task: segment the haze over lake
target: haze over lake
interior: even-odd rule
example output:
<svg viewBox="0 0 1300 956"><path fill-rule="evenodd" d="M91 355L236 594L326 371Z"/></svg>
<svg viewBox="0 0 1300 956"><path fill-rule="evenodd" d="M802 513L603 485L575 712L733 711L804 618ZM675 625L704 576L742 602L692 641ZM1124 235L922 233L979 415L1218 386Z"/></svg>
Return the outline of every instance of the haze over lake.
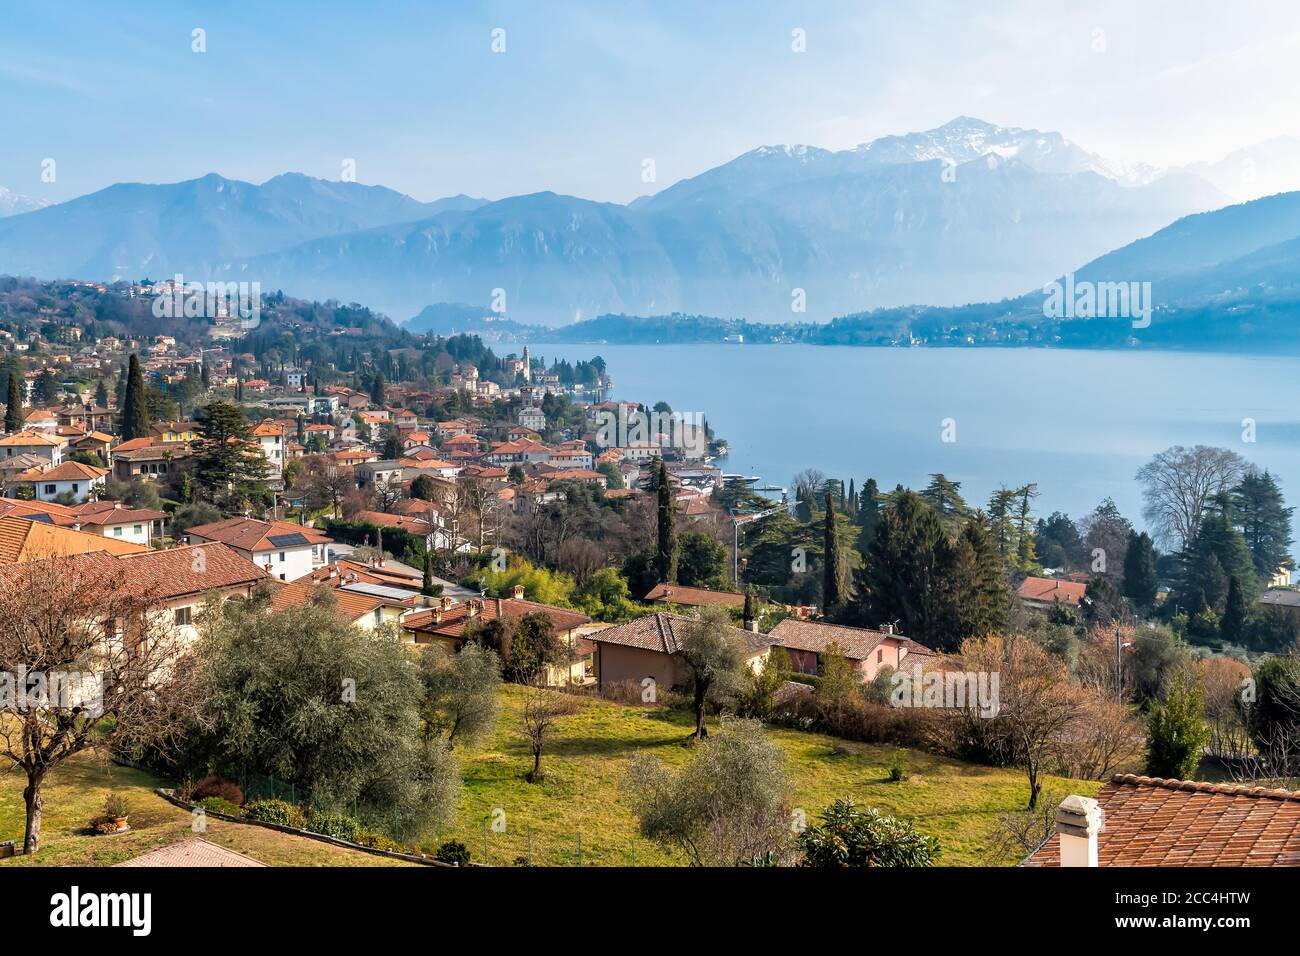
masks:
<svg viewBox="0 0 1300 956"><path fill-rule="evenodd" d="M1155 453L1171 445L1213 444L1232 449L1278 477L1289 503L1300 503L1300 409L1296 408L1300 358L1168 352L1079 351L1024 349L903 349L769 345L625 346L537 346L532 351L546 359L604 357L615 384L613 397L650 403L665 400L677 411L705 413L714 430L732 445L723 470L763 476L763 480L788 487L793 474L810 466L858 484L873 476L884 490L899 484L920 488L935 471L961 482L968 503L982 506L996 486L1039 483L1038 514L1060 510L1078 518L1110 495L1129 519L1143 526L1136 470ZM943 442L943 420L956 420L956 442ZM1244 442L1242 420L1256 421L1256 442Z"/></svg>

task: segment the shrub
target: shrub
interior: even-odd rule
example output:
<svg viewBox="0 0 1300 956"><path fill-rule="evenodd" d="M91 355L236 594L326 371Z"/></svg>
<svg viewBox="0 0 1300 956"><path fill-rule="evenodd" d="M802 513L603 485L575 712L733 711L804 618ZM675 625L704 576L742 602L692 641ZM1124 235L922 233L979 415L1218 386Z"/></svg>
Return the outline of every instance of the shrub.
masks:
<svg viewBox="0 0 1300 956"><path fill-rule="evenodd" d="M216 775L210 775L203 778L193 785L193 789L190 796L191 802L200 802L207 797L217 797L229 803L240 806L244 803L244 796L240 787L232 781Z"/></svg>
<svg viewBox="0 0 1300 956"><path fill-rule="evenodd" d="M247 819L301 829L305 828L305 817L301 809L290 803L279 800L263 800L252 802L244 806L243 810Z"/></svg>
<svg viewBox="0 0 1300 956"><path fill-rule="evenodd" d="M435 854L435 859L442 862L465 867L470 861L470 855L466 846L458 841L452 840L444 843L440 846Z"/></svg>
<svg viewBox="0 0 1300 956"><path fill-rule="evenodd" d="M800 865L807 867L928 867L941 850L938 839L920 834L910 822L883 815L873 808L858 810L851 799L840 799L822 812L822 824L810 827L799 836L799 843L804 855Z"/></svg>
<svg viewBox="0 0 1300 956"><path fill-rule="evenodd" d="M1193 779L1206 741L1210 735L1202 717L1203 696L1198 677L1183 676L1171 683L1164 700L1152 704L1148 720L1148 744L1147 771L1150 776L1186 780Z"/></svg>
<svg viewBox="0 0 1300 956"><path fill-rule="evenodd" d="M106 798L104 806L104 816L110 820L124 818L129 814L129 803L123 794L113 793Z"/></svg>
<svg viewBox="0 0 1300 956"><path fill-rule="evenodd" d="M220 796L209 796L196 801L198 805L211 812L223 814L236 817L243 816L243 809L238 805Z"/></svg>
<svg viewBox="0 0 1300 956"><path fill-rule="evenodd" d="M907 754L906 750L899 748L894 751L888 769L888 779L892 782L900 782L908 779L907 766Z"/></svg>
<svg viewBox="0 0 1300 956"><path fill-rule="evenodd" d="M313 812L307 824L307 829L313 832L354 843L361 830L359 822L354 818L344 814L323 812Z"/></svg>
<svg viewBox="0 0 1300 956"><path fill-rule="evenodd" d="M402 846L384 834L371 831L359 830L352 841L362 846L374 849L395 852L406 852Z"/></svg>

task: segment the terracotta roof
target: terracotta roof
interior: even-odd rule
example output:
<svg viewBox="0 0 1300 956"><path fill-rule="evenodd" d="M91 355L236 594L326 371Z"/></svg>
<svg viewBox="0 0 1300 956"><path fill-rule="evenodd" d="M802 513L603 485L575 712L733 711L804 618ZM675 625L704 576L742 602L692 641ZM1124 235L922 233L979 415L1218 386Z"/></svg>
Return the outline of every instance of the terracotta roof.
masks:
<svg viewBox="0 0 1300 956"><path fill-rule="evenodd" d="M498 617L521 617L535 613L541 613L550 617L557 631L566 631L590 622L590 618L580 612L521 599L500 599L486 598L481 601L482 606L474 617L484 620L492 620ZM436 608L410 615L402 624L408 630L448 637L459 638L462 634L469 619L470 602L454 604L445 610Z"/></svg>
<svg viewBox="0 0 1300 956"><path fill-rule="evenodd" d="M278 588L271 598L272 610L281 611L302 608L310 602L314 590L318 587L323 587L331 590L336 602L337 611L347 622L355 622L383 606L384 602L376 597L343 590L338 587L305 577Z"/></svg>
<svg viewBox="0 0 1300 956"><path fill-rule="evenodd" d="M715 606L742 607L744 603L744 595L736 592L727 592L701 588L686 587L675 584L658 584L642 599L648 602L667 603L689 606Z"/></svg>
<svg viewBox="0 0 1300 956"><path fill-rule="evenodd" d="M1162 779L1130 775L1114 775L1096 797L1106 815L1098 840L1099 866L1158 867L1219 866L1300 866L1300 792ZM1054 835L1022 864L1031 867L1060 865L1059 837Z"/></svg>
<svg viewBox="0 0 1300 956"><path fill-rule="evenodd" d="M17 476L17 480L28 481L66 481L95 480L108 474L107 469L87 465L81 462L68 460L57 466L41 471L34 469L24 472Z"/></svg>
<svg viewBox="0 0 1300 956"><path fill-rule="evenodd" d="M117 568L122 585L134 593L147 594L161 600L192 594L200 594L211 589L254 584L266 578L266 572L228 546L218 543L208 543L118 556Z"/></svg>
<svg viewBox="0 0 1300 956"><path fill-rule="evenodd" d="M114 461L125 460L131 461L146 460L179 459L188 457L193 453L189 442L172 442L170 443L151 443L141 446L127 447L120 445L114 448L111 453Z"/></svg>
<svg viewBox="0 0 1300 956"><path fill-rule="evenodd" d="M1028 577L1021 584L1016 594L1020 599L1046 602L1059 602L1071 605L1077 605L1086 592L1086 585L1057 579L1034 577Z"/></svg>
<svg viewBox="0 0 1300 956"><path fill-rule="evenodd" d="M9 446L37 446L41 445L53 447L64 445L65 441L40 432L32 431L19 431L0 439L0 447Z"/></svg>
<svg viewBox="0 0 1300 956"><path fill-rule="evenodd" d="M0 517L0 564L41 560L54 557L96 552L122 555L149 551L144 546L95 534L86 533L13 514Z"/></svg>
<svg viewBox="0 0 1300 956"><path fill-rule="evenodd" d="M402 515L371 511L361 511L354 516L353 520L381 527L403 530L416 535L428 535L436 532L436 526L425 520Z"/></svg>
<svg viewBox="0 0 1300 956"><path fill-rule="evenodd" d="M69 508L84 524L103 525L161 520L166 518L166 514L155 510L131 508L123 505L119 501L101 500Z"/></svg>
<svg viewBox="0 0 1300 956"><path fill-rule="evenodd" d="M786 618L778 623L768 635L773 641L783 647L822 654L833 643L839 644L846 658L865 661L883 640L901 640L892 635L876 630L804 621L793 618Z"/></svg>
<svg viewBox="0 0 1300 956"><path fill-rule="evenodd" d="M269 522L251 518L236 517L192 527L186 532L211 541L218 541L247 552L274 550L282 547L271 539L281 536L299 535L310 544L330 543L333 539L312 528L282 521Z"/></svg>
<svg viewBox="0 0 1300 956"><path fill-rule="evenodd" d="M596 644L607 643L672 654L680 652L682 640L695 619L686 616L661 612L644 616L600 631L588 636ZM751 652L758 652L770 646L771 642L768 636L744 630L737 627L730 627L729 631L742 637Z"/></svg>

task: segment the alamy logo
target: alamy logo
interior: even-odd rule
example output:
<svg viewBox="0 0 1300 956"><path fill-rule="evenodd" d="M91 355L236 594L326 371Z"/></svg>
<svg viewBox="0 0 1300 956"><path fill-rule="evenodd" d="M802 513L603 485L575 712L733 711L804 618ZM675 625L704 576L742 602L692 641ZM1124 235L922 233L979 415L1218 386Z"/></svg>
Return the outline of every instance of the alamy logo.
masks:
<svg viewBox="0 0 1300 956"><path fill-rule="evenodd" d="M891 677L891 704L895 707L903 707L974 710L983 718L990 719L997 716L1000 710L999 696L1000 676L998 672L983 672L931 671L923 674L921 664L915 664L911 671L897 670Z"/></svg>
<svg viewBox="0 0 1300 956"><path fill-rule="evenodd" d="M0 711L23 712L54 710L73 711L78 709L91 718L102 716L104 699L104 678L102 674L74 671L29 671L21 666L17 671L0 671Z"/></svg>
<svg viewBox="0 0 1300 956"><path fill-rule="evenodd" d="M1064 278L1064 283L1057 281L1045 285L1042 290L1045 296L1043 311L1045 317L1053 319L1094 318L1130 318L1134 329L1143 329L1150 326L1152 311L1152 285L1150 281L1138 282L1095 282L1088 280L1076 281L1074 274L1069 272Z"/></svg>
<svg viewBox="0 0 1300 956"><path fill-rule="evenodd" d="M151 893L82 893L75 884L68 893L56 893L51 898L50 926L61 928L94 927L130 927L136 937L148 936L151 931Z"/></svg>
<svg viewBox="0 0 1300 956"><path fill-rule="evenodd" d="M152 308L153 315L158 318L208 318L213 320L238 318L242 329L251 330L260 326L261 302L260 282L208 282L186 281L181 273L177 273L173 279L158 284Z"/></svg>
<svg viewBox="0 0 1300 956"><path fill-rule="evenodd" d="M686 458L703 458L708 449L707 430L702 412L645 412L638 410L629 411L626 406L620 406L617 412L601 410L595 417L596 443L603 448L649 447L681 452Z"/></svg>

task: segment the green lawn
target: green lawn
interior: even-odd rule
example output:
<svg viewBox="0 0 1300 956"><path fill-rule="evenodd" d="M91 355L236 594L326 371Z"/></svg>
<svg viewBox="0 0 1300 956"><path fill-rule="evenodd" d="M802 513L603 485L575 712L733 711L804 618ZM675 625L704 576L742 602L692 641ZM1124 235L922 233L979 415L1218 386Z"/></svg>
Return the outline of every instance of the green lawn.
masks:
<svg viewBox="0 0 1300 956"><path fill-rule="evenodd" d="M510 684L502 689L502 711L495 736L479 748L457 748L466 785L456 825L422 840L429 849L452 837L468 845L474 862L484 860L484 825L487 821L487 861L502 866L528 854L531 830L532 862L539 865L577 865L596 865L629 865L635 856L636 865L684 865L684 857L636 837L636 826L619 786L628 759L645 750L676 766L688 760L692 751L682 745L690 729L690 718L681 712L584 699L581 712L558 723L542 764L549 778L536 786L523 779L532 759L520 729L524 689ZM998 813L1022 807L1028 788L1022 772L976 766L914 750L909 752L910 780L890 784L886 769L894 749L790 730L768 730L785 752L795 789L793 803L811 819L836 797L850 796L859 804L913 819L920 831L941 838L943 865L1010 865L1016 857L997 857L991 843ZM160 782L142 772L104 763L87 753L58 768L47 783L43 848L35 859L13 858L0 865L109 865L192 835L189 814L151 792ZM252 826L209 819L205 839L273 865L402 865L394 861ZM123 791L131 801L131 833L107 837L87 836L80 832L101 810L106 794ZM22 776L0 772L0 839L21 839L23 825ZM1100 784L1050 779L1047 788L1094 796ZM505 832L494 832L490 823L495 810L504 812Z"/></svg>
<svg viewBox="0 0 1300 956"><path fill-rule="evenodd" d="M103 762L92 754L80 754L53 771L46 785L41 850L36 856L0 860L0 867L28 865L63 866L108 866L180 840L198 836L272 866L360 866L413 865L259 827L208 818L205 834L192 833L190 813L154 794L153 788L163 785L149 774ZM11 770L0 773L0 840L16 839L20 854L25 817L23 798L25 776ZM130 832L109 836L92 836L81 833L90 819L102 813L104 798L111 792L125 793L130 803Z"/></svg>
<svg viewBox="0 0 1300 956"><path fill-rule="evenodd" d="M520 731L523 688L508 686L503 689L503 707L495 737L480 748L458 750L466 785L457 825L439 837L459 839L469 847L474 862L483 862L486 821L488 862L503 866L528 853L530 829L534 864L575 865L580 843L583 865L629 865L634 851L637 865L684 865L684 858L636 837L636 825L618 785L629 758L645 750L674 765L689 759L690 749L682 746L691 724L684 713L586 700L581 712L560 722L542 764L551 776L541 785L528 784L523 775L531 767L531 756ZM1028 793L1025 775L1019 771L978 766L909 750L910 780L890 784L886 769L895 748L844 741L824 735L772 728L769 732L786 753L795 787L794 806L804 809L810 821L835 798L849 795L859 804L913 819L920 831L941 838L943 865L1010 865L1017 857L997 857L990 844L998 813L1022 807ZM1096 782L1049 779L1048 789L1093 796L1101 785ZM504 812L505 833L491 828L494 810ZM850 753L836 756L837 747Z"/></svg>

